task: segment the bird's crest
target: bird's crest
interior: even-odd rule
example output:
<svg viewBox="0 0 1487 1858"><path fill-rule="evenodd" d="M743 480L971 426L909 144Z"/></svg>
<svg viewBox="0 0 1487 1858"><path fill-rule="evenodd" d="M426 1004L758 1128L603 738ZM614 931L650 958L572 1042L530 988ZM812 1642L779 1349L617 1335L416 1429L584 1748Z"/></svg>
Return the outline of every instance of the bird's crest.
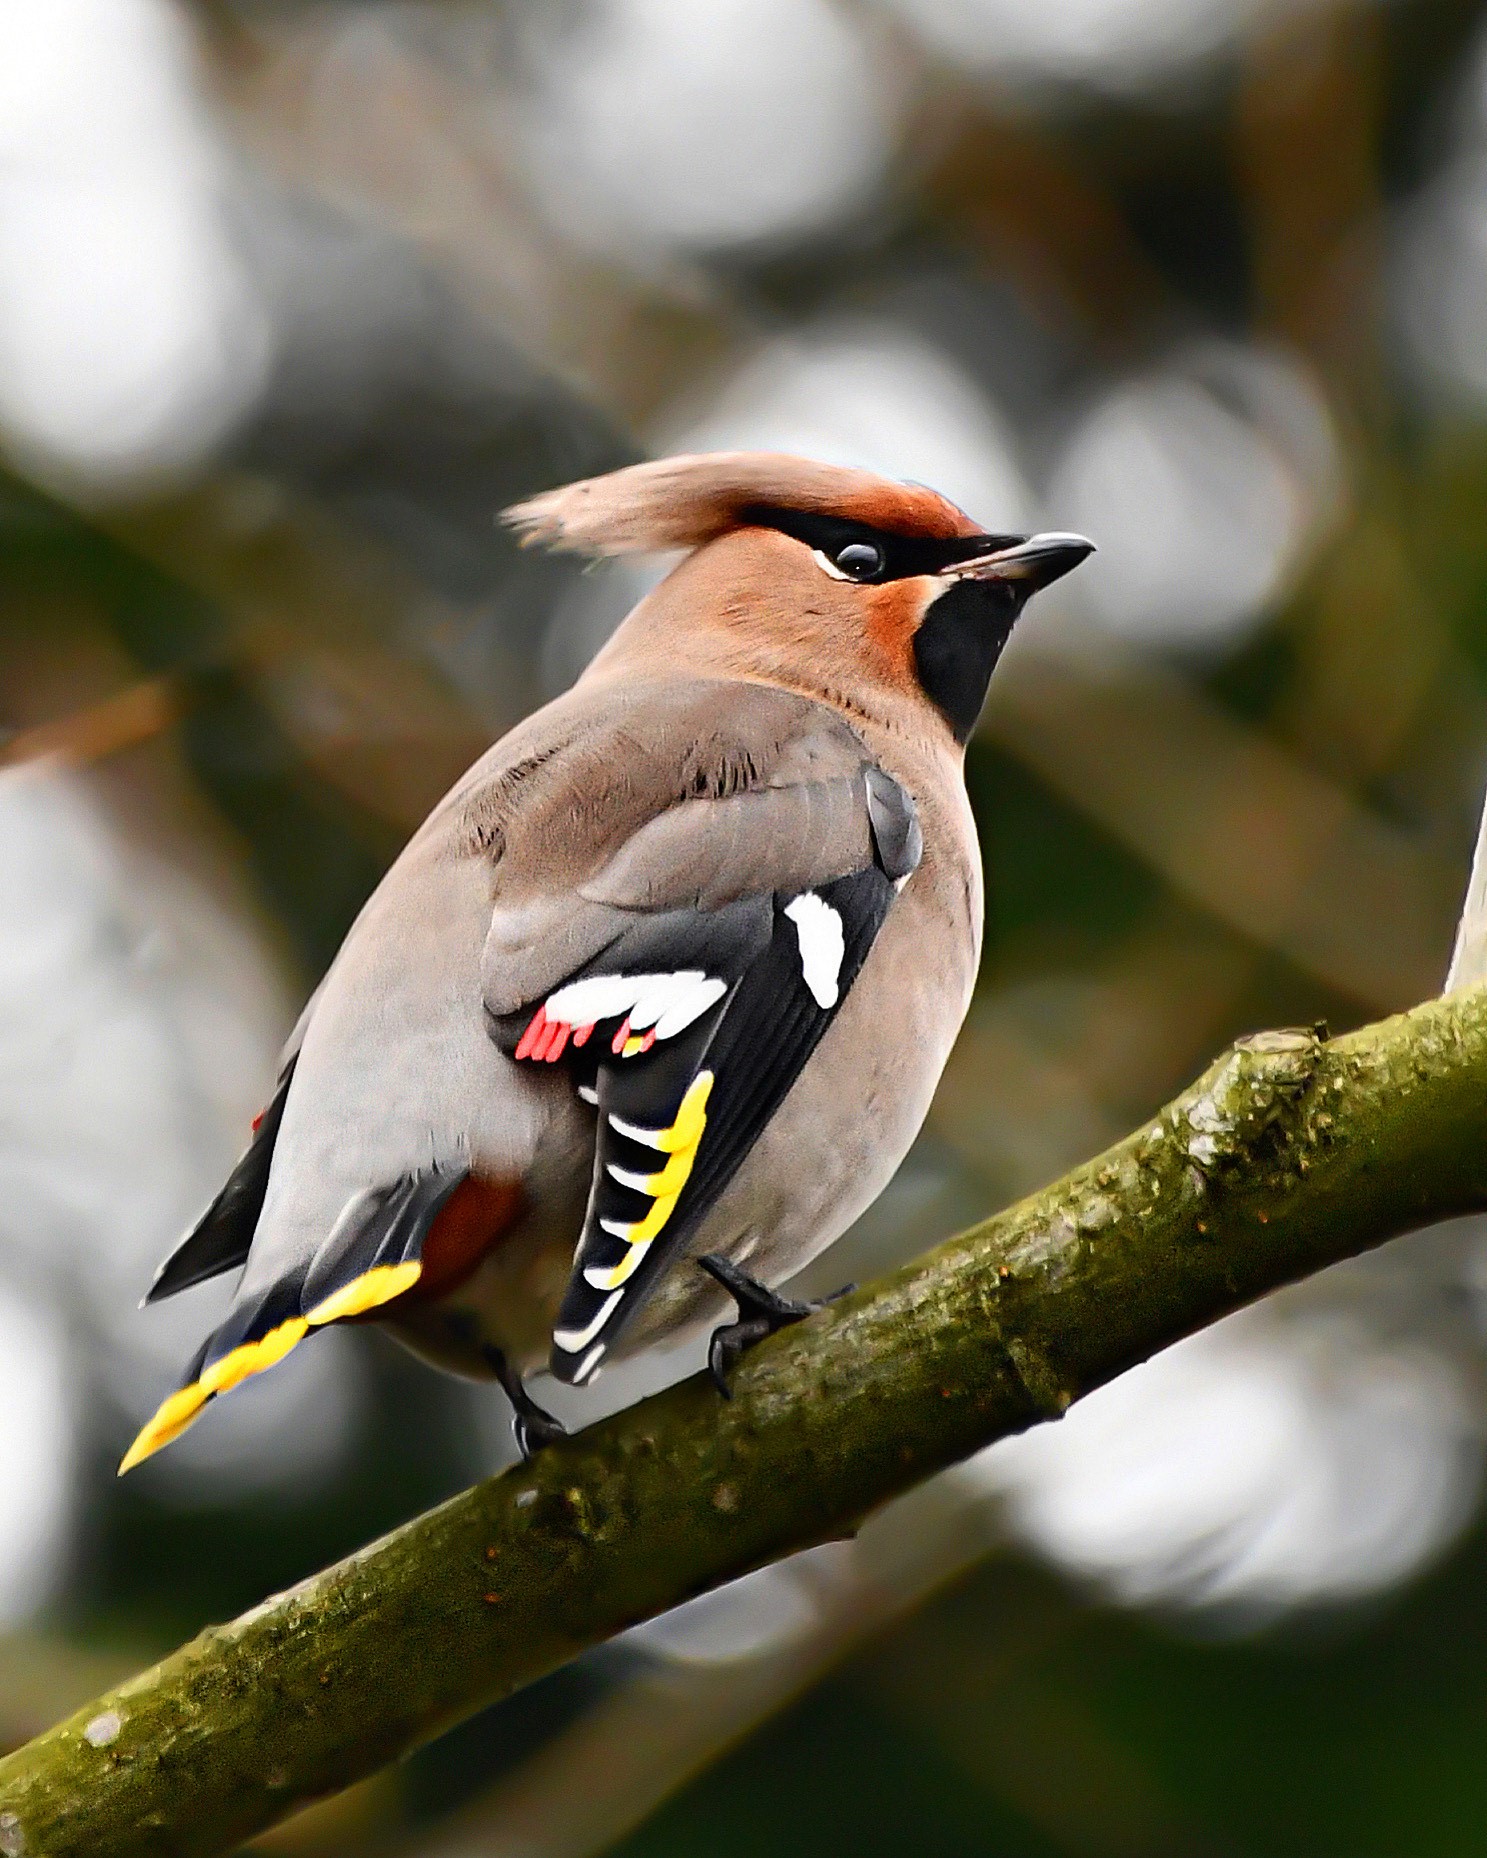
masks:
<svg viewBox="0 0 1487 1858"><path fill-rule="evenodd" d="M508 508L502 516L526 541L597 556L692 548L749 521L754 509L785 509L847 518L899 533L939 538L976 534L977 526L951 502L926 487L896 482L862 470L814 462L783 453L721 452L678 456L628 467L545 492Z"/></svg>

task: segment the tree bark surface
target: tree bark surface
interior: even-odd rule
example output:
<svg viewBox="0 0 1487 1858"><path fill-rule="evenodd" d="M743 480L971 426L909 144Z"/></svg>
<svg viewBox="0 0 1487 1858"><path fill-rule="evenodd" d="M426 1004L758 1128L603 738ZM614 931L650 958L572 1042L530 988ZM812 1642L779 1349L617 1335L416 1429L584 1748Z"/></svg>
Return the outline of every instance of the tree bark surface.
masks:
<svg viewBox="0 0 1487 1858"><path fill-rule="evenodd" d="M758 1565L852 1529L868 1512L940 1468L1044 1419L1145 1357L1272 1289L1427 1222L1487 1208L1487 988L1477 988L1330 1041L1309 1030L1261 1033L1226 1052L1190 1089L1123 1141L1066 1177L762 1345L736 1367L731 1402L697 1376L474 1488L228 1625L214 1628L0 1762L0 1858L175 1858L224 1852L313 1798L343 1787L605 1638Z"/></svg>

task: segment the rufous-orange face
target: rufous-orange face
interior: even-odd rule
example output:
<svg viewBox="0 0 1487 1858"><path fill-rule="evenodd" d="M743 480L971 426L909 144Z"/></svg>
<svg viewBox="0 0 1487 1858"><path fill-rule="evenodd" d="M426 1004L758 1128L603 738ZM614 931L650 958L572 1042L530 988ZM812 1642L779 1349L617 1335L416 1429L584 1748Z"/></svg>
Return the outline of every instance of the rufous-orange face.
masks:
<svg viewBox="0 0 1487 1858"><path fill-rule="evenodd" d="M989 534L948 500L925 488L772 454L714 454L660 461L559 491L520 507L513 518L533 536L598 552L688 546L692 552L631 616L593 668L597 676L647 659L655 666L761 678L825 696L847 709L916 703L929 708L961 743L975 725L995 663L1027 598L1083 561L1093 546L1078 536Z"/></svg>

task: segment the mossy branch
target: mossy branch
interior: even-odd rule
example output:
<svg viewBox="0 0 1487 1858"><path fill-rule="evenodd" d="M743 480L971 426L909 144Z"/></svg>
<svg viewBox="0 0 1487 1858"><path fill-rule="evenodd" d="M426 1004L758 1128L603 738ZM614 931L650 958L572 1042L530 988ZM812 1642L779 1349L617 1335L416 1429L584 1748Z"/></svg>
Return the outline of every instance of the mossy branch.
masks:
<svg viewBox="0 0 1487 1858"><path fill-rule="evenodd" d="M1310 1032L1263 1033L1232 1048L1188 1091L1127 1139L1062 1180L762 1346L737 1367L731 1403L698 1376L469 1491L226 1627L214 1628L0 1763L0 1855L75 1858L222 1853L315 1796L343 1787L597 1642L759 1564L852 1529L866 1513L937 1469L1046 1418L1142 1358L1271 1289L1431 1220L1487 1208L1487 989L1478 988L1327 1043Z"/></svg>

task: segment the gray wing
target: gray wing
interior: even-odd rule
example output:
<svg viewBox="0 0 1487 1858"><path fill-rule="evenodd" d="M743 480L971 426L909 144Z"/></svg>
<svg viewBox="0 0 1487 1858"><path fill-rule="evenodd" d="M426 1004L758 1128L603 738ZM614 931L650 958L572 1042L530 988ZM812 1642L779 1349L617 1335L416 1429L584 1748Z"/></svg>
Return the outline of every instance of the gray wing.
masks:
<svg viewBox="0 0 1487 1858"><path fill-rule="evenodd" d="M497 1018L541 997L622 933L630 916L682 908L712 912L761 891L802 890L873 863L876 830L903 835L895 783L877 769L847 722L818 703L764 687L702 683L659 692L540 764L514 792L507 790L495 831L501 847L491 923L481 966L486 1009ZM486 795L470 801L486 838L492 830ZM889 851L901 860L904 846L894 842Z"/></svg>

